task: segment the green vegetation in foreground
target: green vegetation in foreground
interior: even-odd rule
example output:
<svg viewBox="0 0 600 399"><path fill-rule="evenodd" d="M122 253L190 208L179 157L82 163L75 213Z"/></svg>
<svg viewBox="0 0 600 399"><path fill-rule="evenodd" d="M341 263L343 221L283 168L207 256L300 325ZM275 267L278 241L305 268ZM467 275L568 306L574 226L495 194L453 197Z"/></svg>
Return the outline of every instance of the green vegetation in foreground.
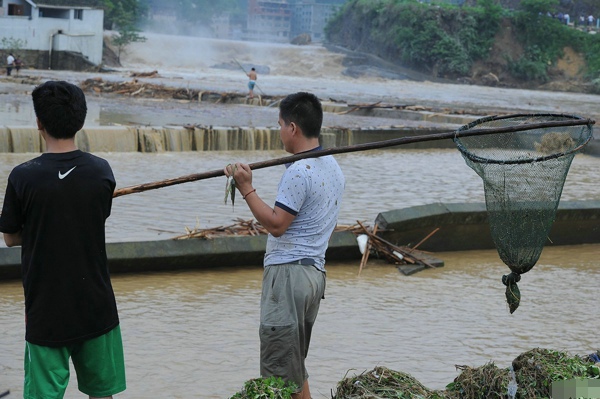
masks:
<svg viewBox="0 0 600 399"><path fill-rule="evenodd" d="M433 75L451 78L469 76L474 62L488 59L495 38L503 26L511 26L518 45L524 49L522 55L516 59L507 59L508 70L514 79L542 83L548 80L548 71L563 54L563 49L569 46L584 56L587 63L587 69L584 73L586 79L595 83L593 92L600 93L600 34L593 35L561 24L555 19L546 16L546 12L555 12L559 0L523 0L518 10L510 11L499 6L495 0L478 0L475 7L464 6L460 7L445 3L435 4L422 3L416 0L350 0L330 22L326 28L326 37L329 42L354 50L372 53L384 59L414 68L427 71Z"/></svg>
<svg viewBox="0 0 600 399"><path fill-rule="evenodd" d="M372 370L353 377L345 378L337 384L336 390L331 399L481 399L509 397L509 389L515 399L550 398L552 382L556 381L576 379L600 379L600 363L594 363L589 356L572 356L564 352L537 348L521 354L513 360L511 368L500 369L491 362L477 368L466 366L456 366L460 373L444 390L430 390L409 374L392 370L379 366ZM246 382L242 390L229 399L290 399L296 386L286 384L281 378L270 377L253 379ZM595 354L600 355L600 350Z"/></svg>
<svg viewBox="0 0 600 399"><path fill-rule="evenodd" d="M259 378L250 380L245 383L242 390L231 397L230 399L291 399L292 395L295 391L297 387L294 383L286 384L282 378L278 377L269 377L267 378Z"/></svg>

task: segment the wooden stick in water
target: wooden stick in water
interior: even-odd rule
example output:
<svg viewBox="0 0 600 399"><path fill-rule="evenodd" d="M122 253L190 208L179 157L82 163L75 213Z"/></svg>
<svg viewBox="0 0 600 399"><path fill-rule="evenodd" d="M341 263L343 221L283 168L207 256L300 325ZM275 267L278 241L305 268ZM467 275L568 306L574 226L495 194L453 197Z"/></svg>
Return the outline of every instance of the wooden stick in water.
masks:
<svg viewBox="0 0 600 399"><path fill-rule="evenodd" d="M585 119L572 119L574 120L556 121L493 128L479 129L473 129L466 131L455 131L423 135L405 137L369 143L331 148L323 150L304 153L253 163L248 166L253 170L290 163L301 159L312 158L328 155L363 151L429 141L467 137L471 136L507 133L544 128L594 124L595 120ZM202 173L194 174L121 188L114 191L113 197L131 194L209 178L224 176L223 170L219 169Z"/></svg>
<svg viewBox="0 0 600 399"><path fill-rule="evenodd" d="M359 268L358 276L359 275L360 275L363 268L366 264L367 263L370 252L371 246L372 248L371 240L369 237L366 244L365 252L363 254ZM375 234L377 233L378 226L379 225L375 224L372 233ZM358 222L361 227L366 231L366 227L364 226L359 222Z"/></svg>
<svg viewBox="0 0 600 399"><path fill-rule="evenodd" d="M424 238L418 243L413 247L412 248L412 249L416 249L438 231L441 229L439 227L435 229Z"/></svg>

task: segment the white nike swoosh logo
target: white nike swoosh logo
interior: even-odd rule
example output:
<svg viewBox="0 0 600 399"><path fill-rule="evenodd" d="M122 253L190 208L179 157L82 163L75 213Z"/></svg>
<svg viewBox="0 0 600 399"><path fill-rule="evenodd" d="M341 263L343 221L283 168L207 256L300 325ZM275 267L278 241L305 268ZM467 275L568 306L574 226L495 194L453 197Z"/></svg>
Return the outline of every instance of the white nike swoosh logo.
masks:
<svg viewBox="0 0 600 399"><path fill-rule="evenodd" d="M58 174L58 178L62 180L63 179L73 171L76 167L75 165L74 167L69 170L63 174L59 171Z"/></svg>

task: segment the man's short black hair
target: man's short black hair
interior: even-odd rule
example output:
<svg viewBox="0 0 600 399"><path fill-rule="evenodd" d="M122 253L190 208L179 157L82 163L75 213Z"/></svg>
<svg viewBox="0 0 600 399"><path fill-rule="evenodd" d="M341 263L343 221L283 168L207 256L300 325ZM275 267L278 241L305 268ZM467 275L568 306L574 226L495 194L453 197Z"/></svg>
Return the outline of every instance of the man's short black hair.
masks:
<svg viewBox="0 0 600 399"><path fill-rule="evenodd" d="M64 81L48 81L43 84L36 87L32 92L32 96L35 113L41 124L47 133L51 136L57 139L66 139L74 137L77 132L83 127L87 112L87 108L85 96L82 90L77 86Z"/></svg>
<svg viewBox="0 0 600 399"><path fill-rule="evenodd" d="M323 118L323 113L321 104L319 100L314 94L305 92L298 92L289 95L282 100L279 107L281 117L286 124L293 122L299 126L306 137L319 137Z"/></svg>

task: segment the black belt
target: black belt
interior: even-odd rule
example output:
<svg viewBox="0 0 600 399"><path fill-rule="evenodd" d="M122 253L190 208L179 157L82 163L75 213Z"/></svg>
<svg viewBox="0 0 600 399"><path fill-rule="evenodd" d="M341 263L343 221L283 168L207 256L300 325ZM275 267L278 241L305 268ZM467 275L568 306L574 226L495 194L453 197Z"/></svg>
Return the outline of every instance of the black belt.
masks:
<svg viewBox="0 0 600 399"><path fill-rule="evenodd" d="M291 264L295 264L309 266L309 265L312 266L316 264L315 260L311 258L302 258L302 259L291 262L288 263Z"/></svg>

